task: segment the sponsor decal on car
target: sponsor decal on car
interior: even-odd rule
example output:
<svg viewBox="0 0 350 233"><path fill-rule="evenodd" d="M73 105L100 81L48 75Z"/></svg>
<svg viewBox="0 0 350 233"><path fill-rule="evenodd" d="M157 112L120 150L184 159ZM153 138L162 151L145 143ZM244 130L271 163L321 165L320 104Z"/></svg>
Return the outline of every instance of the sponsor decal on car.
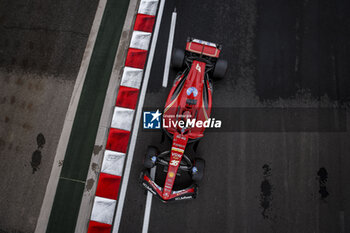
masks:
<svg viewBox="0 0 350 233"><path fill-rule="evenodd" d="M217 47L215 43L210 42L202 40L197 39L193 39L192 41L198 43L206 45L213 47Z"/></svg>
<svg viewBox="0 0 350 233"><path fill-rule="evenodd" d="M178 165L180 161L176 160L170 160L172 161L168 164L172 166L177 166Z"/></svg>
<svg viewBox="0 0 350 233"><path fill-rule="evenodd" d="M180 197L176 197L175 200L182 200L189 199L193 199L193 197L191 196L184 196Z"/></svg>
<svg viewBox="0 0 350 233"><path fill-rule="evenodd" d="M172 194L176 194L178 196L183 194L187 192L189 190L187 189L181 189L183 190L173 191L172 190Z"/></svg>
<svg viewBox="0 0 350 233"><path fill-rule="evenodd" d="M174 147L173 146L172 151L174 151L182 153L184 152L184 150L179 148Z"/></svg>
<svg viewBox="0 0 350 233"><path fill-rule="evenodd" d="M142 185L149 191L154 195L156 195L156 193L148 184L143 182Z"/></svg>
<svg viewBox="0 0 350 233"><path fill-rule="evenodd" d="M201 72L201 68L199 64L197 64L196 69L198 72Z"/></svg>
<svg viewBox="0 0 350 233"><path fill-rule="evenodd" d="M173 145L179 147L185 148L184 145L179 144L174 142Z"/></svg>
<svg viewBox="0 0 350 233"><path fill-rule="evenodd" d="M198 94L198 90L194 87L189 87L186 92L189 97L192 93L195 98ZM197 65L199 68L199 73L200 71L200 67L197 63Z"/></svg>
<svg viewBox="0 0 350 233"><path fill-rule="evenodd" d="M182 154L177 153L173 152L172 155L174 158L179 159L182 157ZM183 152L182 151L182 153L183 153Z"/></svg>

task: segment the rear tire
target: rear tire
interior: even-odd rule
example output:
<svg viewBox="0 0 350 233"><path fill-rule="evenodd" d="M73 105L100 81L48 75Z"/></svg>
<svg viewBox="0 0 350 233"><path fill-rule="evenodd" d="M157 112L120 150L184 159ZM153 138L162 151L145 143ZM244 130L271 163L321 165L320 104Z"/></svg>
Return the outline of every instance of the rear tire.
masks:
<svg viewBox="0 0 350 233"><path fill-rule="evenodd" d="M205 161L204 160L200 158L196 158L194 162L194 165L191 171L192 176L192 180L196 181L197 182L201 181L204 175L205 163Z"/></svg>
<svg viewBox="0 0 350 233"><path fill-rule="evenodd" d="M152 146L148 146L145 156L144 160L144 164L143 162L145 168L149 168L149 169L155 166L156 160L156 158L158 154L158 149L156 147Z"/></svg>
<svg viewBox="0 0 350 233"><path fill-rule="evenodd" d="M171 63L173 68L178 69L182 68L184 63L185 53L185 51L184 50L175 48L174 50L173 50Z"/></svg>
<svg viewBox="0 0 350 233"><path fill-rule="evenodd" d="M225 76L228 64L226 60L220 59L218 59L215 66L213 73L213 77L219 79L225 78L223 77Z"/></svg>

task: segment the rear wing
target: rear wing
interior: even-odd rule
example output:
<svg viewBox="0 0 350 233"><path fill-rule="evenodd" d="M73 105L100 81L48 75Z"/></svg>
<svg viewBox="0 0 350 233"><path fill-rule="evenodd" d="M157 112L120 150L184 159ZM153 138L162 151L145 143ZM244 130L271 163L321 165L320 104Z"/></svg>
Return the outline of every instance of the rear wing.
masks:
<svg viewBox="0 0 350 233"><path fill-rule="evenodd" d="M189 38L186 45L186 49L187 51L203 55L213 57L218 58L221 50L221 45L214 43L197 39L191 38Z"/></svg>

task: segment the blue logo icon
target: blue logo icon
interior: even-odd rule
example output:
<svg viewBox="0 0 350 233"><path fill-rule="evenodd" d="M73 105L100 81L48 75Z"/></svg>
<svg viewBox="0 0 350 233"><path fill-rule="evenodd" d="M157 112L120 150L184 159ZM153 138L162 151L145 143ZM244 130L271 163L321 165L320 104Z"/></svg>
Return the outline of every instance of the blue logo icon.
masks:
<svg viewBox="0 0 350 233"><path fill-rule="evenodd" d="M161 117L160 117L162 113L159 112L159 110L155 111L147 111L143 112L143 128L146 129L160 129L161 127Z"/></svg>
<svg viewBox="0 0 350 233"><path fill-rule="evenodd" d="M192 94L193 92L193 95L195 98L198 94L198 90L194 87L189 87L187 90L187 94L188 96Z"/></svg>

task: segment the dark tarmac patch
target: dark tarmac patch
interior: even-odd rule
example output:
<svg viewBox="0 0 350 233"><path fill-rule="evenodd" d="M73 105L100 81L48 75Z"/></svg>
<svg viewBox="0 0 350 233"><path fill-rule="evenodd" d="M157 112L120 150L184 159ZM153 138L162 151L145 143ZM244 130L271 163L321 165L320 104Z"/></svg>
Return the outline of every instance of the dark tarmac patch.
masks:
<svg viewBox="0 0 350 233"><path fill-rule="evenodd" d="M267 212L271 209L272 195L272 186L269 180L268 179L269 176L271 176L271 169L268 164L265 164L262 166L263 170L263 180L261 183L260 187L261 191L260 196L260 207L263 209L262 214L262 215L264 219L268 219L269 217L268 213Z"/></svg>
<svg viewBox="0 0 350 233"><path fill-rule="evenodd" d="M18 78L15 83L17 85L22 86L24 84L24 80L20 78Z"/></svg>
<svg viewBox="0 0 350 233"><path fill-rule="evenodd" d="M92 188L94 184L95 180L91 178L87 180L86 185L86 189L88 192L91 191Z"/></svg>
<svg viewBox="0 0 350 233"><path fill-rule="evenodd" d="M92 163L91 168L94 172L96 176L97 174L98 176L99 169L99 165L96 163Z"/></svg>
<svg viewBox="0 0 350 233"><path fill-rule="evenodd" d="M101 144L100 146L96 145L95 145L93 150L93 154L96 155L102 150L103 146Z"/></svg>
<svg viewBox="0 0 350 233"><path fill-rule="evenodd" d="M6 145L5 139L4 141L1 137L0 139L0 150L4 149Z"/></svg>
<svg viewBox="0 0 350 233"><path fill-rule="evenodd" d="M59 159L58 164L59 167L63 166L63 164L64 160L60 160Z"/></svg>
<svg viewBox="0 0 350 233"><path fill-rule="evenodd" d="M1 104L4 104L6 102L7 98L5 97L3 97L1 101Z"/></svg>
<svg viewBox="0 0 350 233"><path fill-rule="evenodd" d="M31 130L33 127L28 123L24 123L22 126L23 129L27 130Z"/></svg>
<svg viewBox="0 0 350 233"><path fill-rule="evenodd" d="M43 147L46 142L44 135L41 133L39 133L37 137L37 142L38 148L43 148Z"/></svg>
<svg viewBox="0 0 350 233"><path fill-rule="evenodd" d="M21 105L21 108L24 109L26 105L26 101L23 101Z"/></svg>
<svg viewBox="0 0 350 233"><path fill-rule="evenodd" d="M10 102L11 106L12 105L16 102L16 100L15 96L12 96Z"/></svg>
<svg viewBox="0 0 350 233"><path fill-rule="evenodd" d="M319 192L321 196L321 200L324 200L330 195L327 189L327 186L326 186L328 178L328 173L326 169L327 168L322 167L318 170L317 175L318 175L319 187Z"/></svg>
<svg viewBox="0 0 350 233"><path fill-rule="evenodd" d="M29 102L31 103L28 103L26 109L27 107L27 110L31 111L33 106L33 103Z"/></svg>
<svg viewBox="0 0 350 233"><path fill-rule="evenodd" d="M41 151L41 150L46 142L44 135L41 133L40 132L37 136L37 148L32 154L32 159L30 163L32 167L32 174L33 174L38 170L41 163L42 156Z"/></svg>
<svg viewBox="0 0 350 233"><path fill-rule="evenodd" d="M33 174L38 170L41 163L41 161L42 155L40 150L35 150L32 155L32 161L30 162L32 167L32 174Z"/></svg>
<svg viewBox="0 0 350 233"><path fill-rule="evenodd" d="M10 64L13 66L16 65L17 61L16 58L12 57L11 60Z"/></svg>

